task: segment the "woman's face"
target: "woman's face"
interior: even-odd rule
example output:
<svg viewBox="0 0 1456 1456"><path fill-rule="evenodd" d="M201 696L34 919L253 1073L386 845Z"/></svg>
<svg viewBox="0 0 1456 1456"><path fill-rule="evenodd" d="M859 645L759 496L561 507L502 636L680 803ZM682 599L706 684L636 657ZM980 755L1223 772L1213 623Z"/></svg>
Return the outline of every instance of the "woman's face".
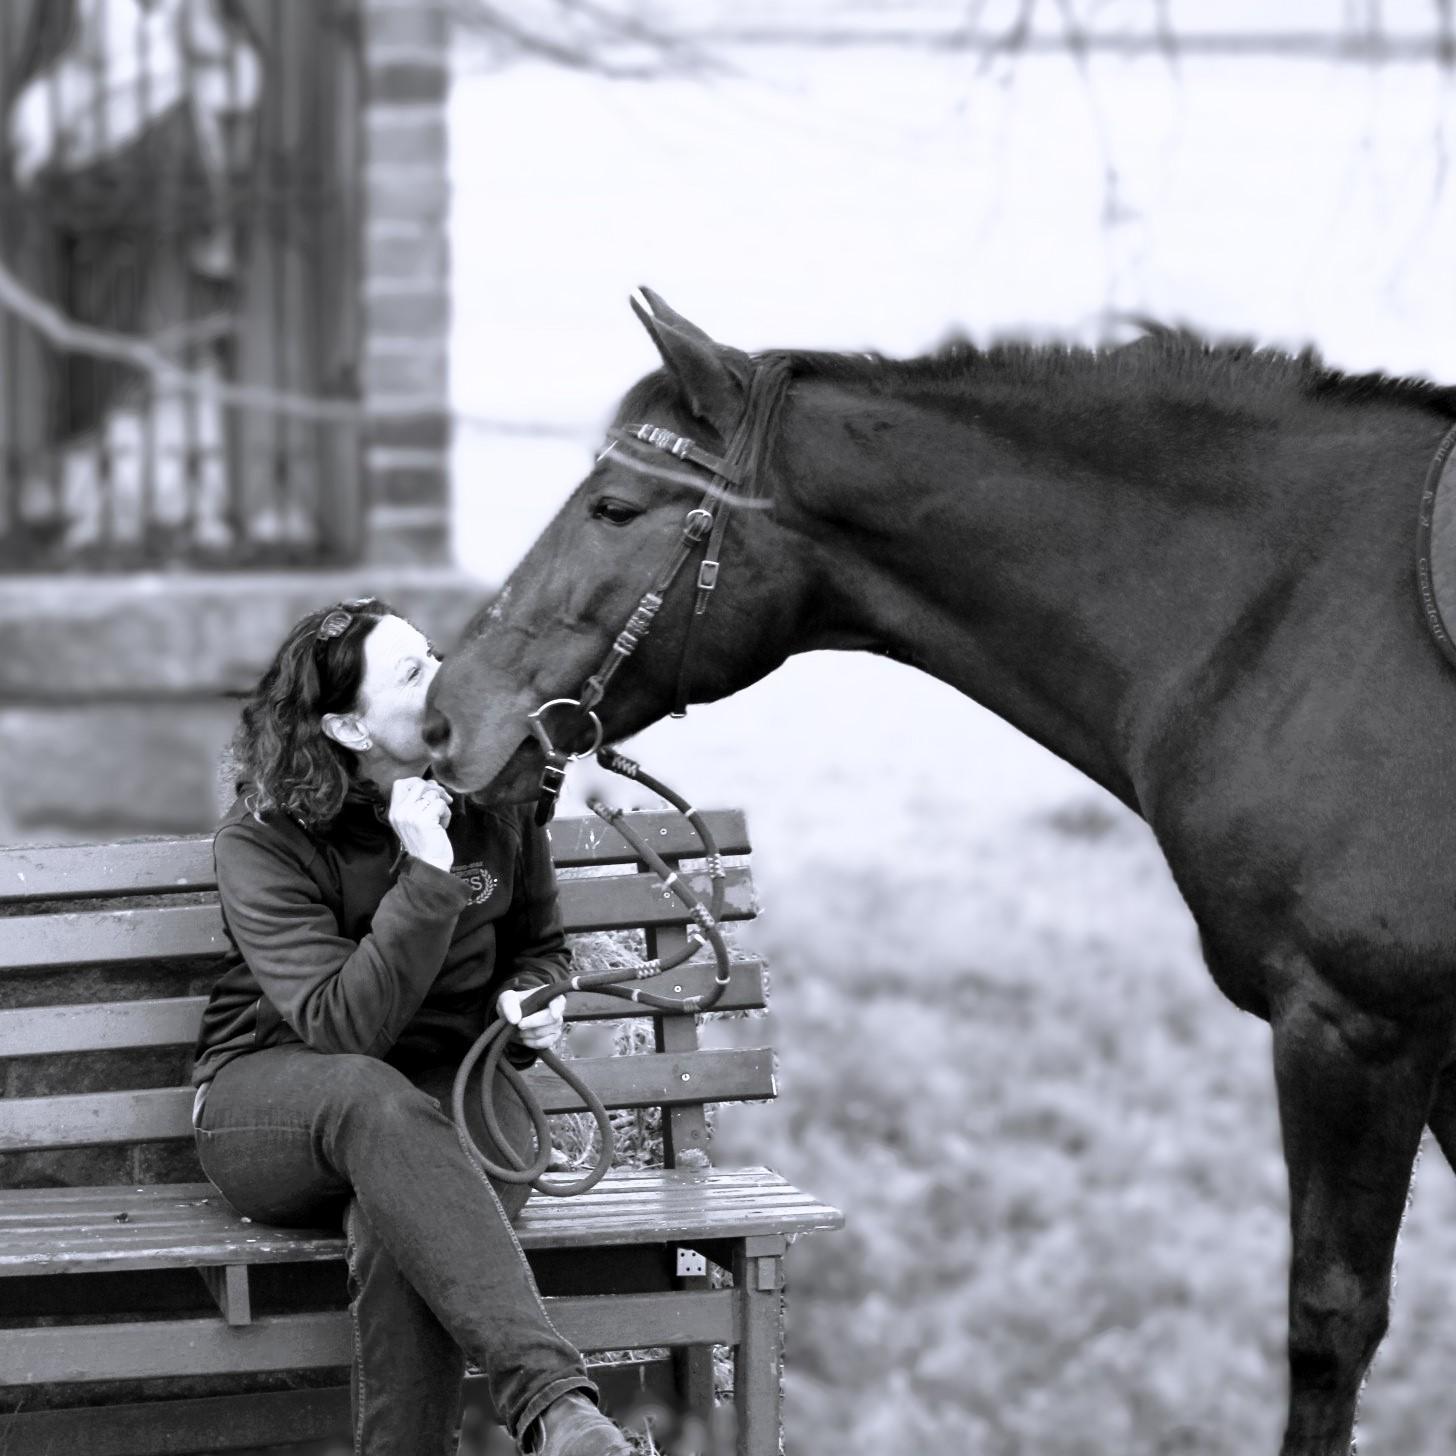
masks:
<svg viewBox="0 0 1456 1456"><path fill-rule="evenodd" d="M365 667L355 714L373 747L401 765L425 766L431 754L421 738L427 691L440 665L425 637L413 625L394 615L381 618L364 640L363 650Z"/></svg>

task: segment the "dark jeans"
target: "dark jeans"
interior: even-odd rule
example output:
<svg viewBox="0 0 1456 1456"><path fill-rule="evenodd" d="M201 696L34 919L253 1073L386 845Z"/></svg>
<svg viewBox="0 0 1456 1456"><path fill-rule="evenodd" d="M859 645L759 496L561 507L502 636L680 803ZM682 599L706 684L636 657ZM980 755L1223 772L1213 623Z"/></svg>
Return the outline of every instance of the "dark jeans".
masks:
<svg viewBox="0 0 1456 1456"><path fill-rule="evenodd" d="M352 1379L354 1452L361 1456L456 1456L465 1359L486 1372L495 1407L517 1440L550 1402L573 1388L596 1397L579 1352L552 1327L511 1223L529 1191L523 1185L493 1185L460 1148L449 1110L454 1067L431 1068L410 1077L375 1057L323 1053L291 1044L246 1054L224 1065L208 1089L195 1134L203 1169L231 1205L257 1222L304 1227L342 1225L347 1236L350 1309L355 1334ZM530 1127L509 1092L497 1100L504 1128L519 1145ZM477 1106L466 1111L472 1127L482 1121Z"/></svg>

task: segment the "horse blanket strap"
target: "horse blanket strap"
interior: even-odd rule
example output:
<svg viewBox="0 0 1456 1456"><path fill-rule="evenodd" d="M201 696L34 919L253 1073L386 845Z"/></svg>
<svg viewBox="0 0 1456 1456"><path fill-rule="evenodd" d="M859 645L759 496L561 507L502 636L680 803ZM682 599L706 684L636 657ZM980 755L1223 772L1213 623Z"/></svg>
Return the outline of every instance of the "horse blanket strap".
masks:
<svg viewBox="0 0 1456 1456"><path fill-rule="evenodd" d="M1456 425L1442 438L1427 473L1419 511L1417 575L1422 613L1433 637L1446 659L1456 667L1456 644L1451 633L1456 622Z"/></svg>

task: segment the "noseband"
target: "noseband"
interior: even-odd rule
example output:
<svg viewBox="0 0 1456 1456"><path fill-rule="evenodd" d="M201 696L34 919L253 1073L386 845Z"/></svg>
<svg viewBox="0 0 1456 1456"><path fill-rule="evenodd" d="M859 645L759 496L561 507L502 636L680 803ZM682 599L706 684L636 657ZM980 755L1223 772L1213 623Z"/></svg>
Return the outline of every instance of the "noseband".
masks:
<svg viewBox="0 0 1456 1456"><path fill-rule="evenodd" d="M568 763L600 750L604 732L596 711L613 677L649 633L670 588L704 539L707 543L698 568L695 601L679 662L673 716L682 717L687 707L687 674L697 628L718 582L721 550L734 488L743 491L745 486L726 462L740 454L747 428L747 411L724 457L714 456L691 439L650 423L624 425L609 432L612 442L650 447L708 471L711 478L698 505L687 512L671 556L640 600L595 673L587 679L579 699L552 698L527 716L530 726L546 755L536 813L537 824L548 822L554 812ZM542 716L554 707L575 708L589 720L593 738L589 747L570 754L554 745Z"/></svg>

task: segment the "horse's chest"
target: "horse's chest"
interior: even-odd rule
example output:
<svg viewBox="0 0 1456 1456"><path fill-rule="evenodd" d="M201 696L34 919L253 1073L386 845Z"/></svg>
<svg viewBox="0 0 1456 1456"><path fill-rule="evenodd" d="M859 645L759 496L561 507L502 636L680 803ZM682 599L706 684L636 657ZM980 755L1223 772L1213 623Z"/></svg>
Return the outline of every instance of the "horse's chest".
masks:
<svg viewBox="0 0 1456 1456"><path fill-rule="evenodd" d="M1259 957L1211 950L1208 938L1204 936L1203 943L1205 963L1215 984L1225 997L1242 1010L1268 1020L1270 1003L1268 979Z"/></svg>

